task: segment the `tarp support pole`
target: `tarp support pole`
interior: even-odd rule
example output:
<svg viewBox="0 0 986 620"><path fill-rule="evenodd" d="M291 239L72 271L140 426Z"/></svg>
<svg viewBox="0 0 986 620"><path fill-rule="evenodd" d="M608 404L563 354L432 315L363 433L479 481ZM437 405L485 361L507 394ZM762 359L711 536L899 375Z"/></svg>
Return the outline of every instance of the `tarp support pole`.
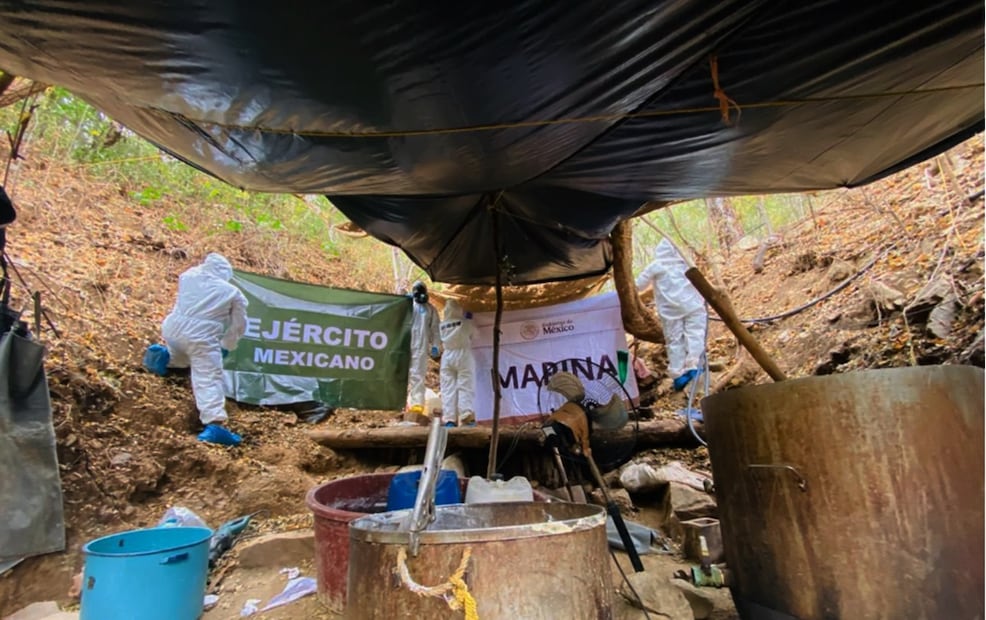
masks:
<svg viewBox="0 0 986 620"><path fill-rule="evenodd" d="M499 378L500 331L502 318L503 306L502 276L503 272L503 260L499 224L499 217L495 202L491 207L492 233L496 264L495 279L495 291L496 303L493 330L493 342L491 378L493 383L493 408L491 440L486 479L491 480L496 470L496 466L499 438L499 425L501 398L501 388Z"/></svg>

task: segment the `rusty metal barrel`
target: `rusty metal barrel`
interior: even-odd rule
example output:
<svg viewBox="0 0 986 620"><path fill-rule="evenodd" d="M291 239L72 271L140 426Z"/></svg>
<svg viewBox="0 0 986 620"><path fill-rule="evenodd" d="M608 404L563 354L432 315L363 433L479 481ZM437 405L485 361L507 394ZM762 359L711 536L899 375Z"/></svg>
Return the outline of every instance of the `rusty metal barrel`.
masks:
<svg viewBox="0 0 986 620"><path fill-rule="evenodd" d="M706 398L702 403L721 519L721 528L734 601L743 620L816 620L840 618L905 618L909 620L982 617L984 581L984 370L966 366L936 366L866 371L793 380L738 389Z"/></svg>
<svg viewBox="0 0 986 620"><path fill-rule="evenodd" d="M565 503L520 502L436 506L436 520L419 535L419 553L414 557L408 554L408 533L398 530L408 511L398 511L365 516L350 523L349 577L345 619L350 620L380 620L463 617L463 611L449 608L470 596L475 602L477 615L483 620L532 620L564 618L612 619L612 587L605 524L605 511L599 506ZM459 572L465 588L455 589Z"/></svg>

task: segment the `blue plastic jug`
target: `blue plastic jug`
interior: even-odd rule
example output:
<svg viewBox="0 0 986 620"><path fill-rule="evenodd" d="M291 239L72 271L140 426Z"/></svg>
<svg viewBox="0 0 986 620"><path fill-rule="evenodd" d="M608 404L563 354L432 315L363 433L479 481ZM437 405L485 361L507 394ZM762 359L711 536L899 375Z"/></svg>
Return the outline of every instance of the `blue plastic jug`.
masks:
<svg viewBox="0 0 986 620"><path fill-rule="evenodd" d="M421 470L399 473L394 476L389 486L386 510L389 511L413 508L416 498L421 475ZM455 504L462 502L460 485L456 472L452 470L441 470L437 479L435 505Z"/></svg>

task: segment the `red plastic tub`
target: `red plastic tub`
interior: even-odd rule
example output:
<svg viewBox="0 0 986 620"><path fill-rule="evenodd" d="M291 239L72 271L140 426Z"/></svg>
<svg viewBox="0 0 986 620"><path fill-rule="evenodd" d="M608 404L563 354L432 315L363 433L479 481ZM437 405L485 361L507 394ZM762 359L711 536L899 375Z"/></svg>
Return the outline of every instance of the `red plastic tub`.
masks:
<svg viewBox="0 0 986 620"><path fill-rule="evenodd" d="M342 614L345 608L350 538L348 528L350 522L369 513L382 512L385 508L389 485L395 473L361 475L338 479L311 489L306 496L306 502L314 515L315 562L317 579L317 598L332 612Z"/></svg>

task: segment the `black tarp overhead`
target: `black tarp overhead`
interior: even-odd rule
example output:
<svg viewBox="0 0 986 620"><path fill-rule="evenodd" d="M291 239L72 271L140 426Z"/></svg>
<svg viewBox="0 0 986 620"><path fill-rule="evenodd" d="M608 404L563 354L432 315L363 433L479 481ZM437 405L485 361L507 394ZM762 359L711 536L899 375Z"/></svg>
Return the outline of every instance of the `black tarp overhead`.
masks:
<svg viewBox="0 0 986 620"><path fill-rule="evenodd" d="M602 273L611 263L607 232L649 200L679 200L715 195L800 191L862 184L939 152L983 127L983 3L966 0L906 4L894 1L672 1L448 3L288 0L276 4L215 0L121 2L0 1L0 66L16 74L65 86L172 154L237 186L260 191L324 193L353 221L375 237L400 246L436 280L455 283L491 283L495 269L490 213L499 213L514 284ZM713 90L715 81L734 103L725 122Z"/></svg>

